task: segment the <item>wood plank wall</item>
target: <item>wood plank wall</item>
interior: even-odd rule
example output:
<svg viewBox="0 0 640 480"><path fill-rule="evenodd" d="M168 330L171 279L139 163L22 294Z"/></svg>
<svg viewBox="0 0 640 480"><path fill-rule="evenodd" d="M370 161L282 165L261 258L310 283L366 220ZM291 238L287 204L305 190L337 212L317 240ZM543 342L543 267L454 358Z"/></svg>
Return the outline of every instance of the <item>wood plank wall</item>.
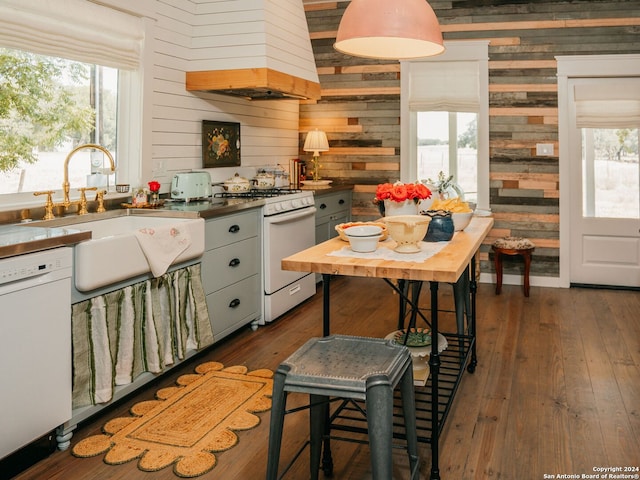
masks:
<svg viewBox="0 0 640 480"><path fill-rule="evenodd" d="M636 0L540 0L525 2L521 0L434 0L430 3L439 19L445 40L489 39L490 175L491 206L496 221L495 227L481 253L482 271L494 271L488 257L489 245L493 238L509 234L530 237L537 245L532 266L532 276L559 277L559 178L556 55L620 54L640 52L640 2ZM348 2L308 3L305 8L322 90L322 98L316 102L302 102L300 109L300 147L309 128L323 128L327 133L331 150L322 154L323 176L354 185L353 217L357 220L373 219L377 213L371 202L376 184L399 179L400 143L400 71L398 62L361 59L340 54L332 48L339 23ZM555 157L535 157L535 143L554 143ZM505 267L505 273L519 272L519 262Z"/></svg>

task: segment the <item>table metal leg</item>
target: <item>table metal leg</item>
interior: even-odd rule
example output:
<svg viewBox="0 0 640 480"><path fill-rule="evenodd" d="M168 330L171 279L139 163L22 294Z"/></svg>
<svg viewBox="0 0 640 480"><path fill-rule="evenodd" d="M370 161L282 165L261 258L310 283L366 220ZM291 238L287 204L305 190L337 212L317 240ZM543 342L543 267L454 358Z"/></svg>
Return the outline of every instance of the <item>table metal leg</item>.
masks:
<svg viewBox="0 0 640 480"><path fill-rule="evenodd" d="M438 423L439 401L439 388L438 388L440 361L440 355L438 349L438 282L430 281L431 301L431 318L432 340L432 350L429 358L430 374L432 378L431 383L432 388L431 397L432 422L431 435L432 466L430 480L440 480L439 465L439 427Z"/></svg>
<svg viewBox="0 0 640 480"><path fill-rule="evenodd" d="M411 289L411 311L410 320L408 328L416 328L416 323L417 317L419 313L419 299L423 281L410 281Z"/></svg>
<svg viewBox="0 0 640 480"><path fill-rule="evenodd" d="M331 476L333 471L333 464L331 452L330 437L330 410L327 403L324 413L325 418L324 425L324 437L323 444L322 465L321 467L326 476ZM322 274L323 284L323 336L330 336L330 282L331 274Z"/></svg>
<svg viewBox="0 0 640 480"><path fill-rule="evenodd" d="M323 284L323 336L330 336L330 282L331 274L322 274Z"/></svg>
<svg viewBox="0 0 640 480"><path fill-rule="evenodd" d="M403 299L406 299L408 294L408 282L403 279L399 279L397 283L396 289L400 296L398 304L399 305L397 330L401 330L404 329L404 322L406 314L406 310L407 302ZM387 279L387 283L391 283Z"/></svg>
<svg viewBox="0 0 640 480"><path fill-rule="evenodd" d="M471 347L471 358L467 369L469 373L473 373L477 365L476 346L477 339L476 338L476 296L477 292L476 269L476 258L474 254L471 260L471 270L469 286L471 299L470 304L470 311L467 318L469 331L469 336L473 339Z"/></svg>

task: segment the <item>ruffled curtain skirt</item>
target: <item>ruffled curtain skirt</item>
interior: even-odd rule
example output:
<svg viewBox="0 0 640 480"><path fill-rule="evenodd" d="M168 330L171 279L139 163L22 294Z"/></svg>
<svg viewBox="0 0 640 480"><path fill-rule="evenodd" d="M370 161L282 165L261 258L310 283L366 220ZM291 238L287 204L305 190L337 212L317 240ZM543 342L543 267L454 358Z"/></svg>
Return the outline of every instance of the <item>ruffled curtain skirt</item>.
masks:
<svg viewBox="0 0 640 480"><path fill-rule="evenodd" d="M200 275L200 265L197 264L72 305L73 365L73 408L111 401L115 386L129 384L143 372L159 373L176 362L185 358L188 351L199 350L213 343L213 336Z"/></svg>

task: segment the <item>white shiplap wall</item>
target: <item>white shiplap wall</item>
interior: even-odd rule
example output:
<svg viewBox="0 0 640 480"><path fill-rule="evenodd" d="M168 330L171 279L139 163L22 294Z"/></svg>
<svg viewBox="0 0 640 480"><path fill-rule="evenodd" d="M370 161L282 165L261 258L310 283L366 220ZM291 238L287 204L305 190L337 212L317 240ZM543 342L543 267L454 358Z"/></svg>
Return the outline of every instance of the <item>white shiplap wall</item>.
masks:
<svg viewBox="0 0 640 480"><path fill-rule="evenodd" d="M144 165L143 170L168 187L174 172L201 168L201 120L215 120L237 122L241 123L241 139L242 167L251 167L280 164L288 166L289 160L298 156L299 105L297 100L251 101L229 96L185 91L185 71L196 70L193 63L202 61L203 50L197 47L203 43L202 34L196 35L196 31L203 32L207 28L214 32L222 30L215 25L205 26L212 16L207 12L221 2L196 2L189 0L156 0L156 21L154 26L152 133L152 165ZM225 180L237 170L232 168L209 169L214 181ZM244 4L246 0L235 0L221 3L232 4ZM242 168L240 173L247 176L254 168ZM238 47L243 51L252 51L251 46ZM235 31L237 34L241 22L236 24ZM207 50L211 52L216 50L211 45ZM256 27L249 22L247 29ZM228 47L219 46L226 52Z"/></svg>

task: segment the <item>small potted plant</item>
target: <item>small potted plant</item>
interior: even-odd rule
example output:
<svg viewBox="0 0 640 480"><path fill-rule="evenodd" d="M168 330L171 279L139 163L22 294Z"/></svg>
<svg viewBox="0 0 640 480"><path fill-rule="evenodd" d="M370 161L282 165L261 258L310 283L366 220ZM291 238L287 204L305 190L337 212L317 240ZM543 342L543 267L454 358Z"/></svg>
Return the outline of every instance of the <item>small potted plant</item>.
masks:
<svg viewBox="0 0 640 480"><path fill-rule="evenodd" d="M427 185L437 194L436 196L441 200L445 200L449 198L459 197L464 200L464 193L460 186L453 181L454 176L452 175L446 176L443 171L440 171L436 180L429 178L423 181Z"/></svg>

